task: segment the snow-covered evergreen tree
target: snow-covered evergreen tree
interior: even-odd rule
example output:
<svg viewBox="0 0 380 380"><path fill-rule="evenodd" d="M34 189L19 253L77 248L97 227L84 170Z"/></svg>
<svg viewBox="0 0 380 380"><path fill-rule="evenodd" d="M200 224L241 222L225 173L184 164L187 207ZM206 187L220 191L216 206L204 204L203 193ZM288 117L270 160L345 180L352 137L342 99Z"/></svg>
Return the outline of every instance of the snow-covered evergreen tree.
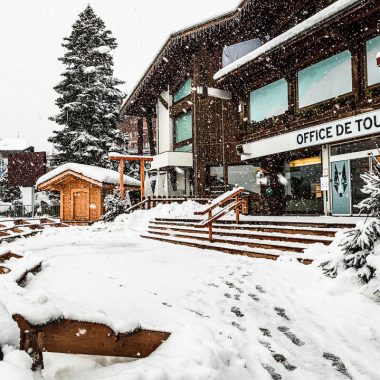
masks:
<svg viewBox="0 0 380 380"><path fill-rule="evenodd" d="M379 168L375 167L374 172L368 172L361 175L365 183L362 191L369 196L357 205L361 214L365 213L369 217L363 222L358 222L355 227L345 232L339 243L341 250L340 255L336 258L322 264L324 272L329 276L334 277L340 272L349 268L354 268L359 278L363 283L367 283L375 277L380 277L380 265L377 273L377 263L380 263L380 247L380 181Z"/></svg>
<svg viewBox="0 0 380 380"><path fill-rule="evenodd" d="M102 220L108 222L113 221L117 216L122 214L125 213L128 207L127 203L120 197L120 188L116 187L113 193L106 196L104 200L104 205L106 213L103 215Z"/></svg>
<svg viewBox="0 0 380 380"><path fill-rule="evenodd" d="M79 19L73 24L71 36L65 38L62 46L67 50L60 60L66 68L62 75L63 79L55 88L59 95L56 104L60 110L58 114L50 119L63 126L61 130L54 131L54 135L49 139L58 151L56 158L58 164L73 162L109 167L112 165L107 158L108 151L121 151L127 143L127 136L117 128L117 124L120 108L124 95L118 88L123 82L113 77L113 58L111 53L117 46L116 41L109 30L106 30L104 22L96 15L89 4L86 9L79 15Z"/></svg>
<svg viewBox="0 0 380 380"><path fill-rule="evenodd" d="M6 168L3 173L3 174L0 178L0 200L3 202L7 203L11 203L17 201L19 201L21 197L21 192L19 187L15 186L10 186L8 180L8 173L7 168Z"/></svg>

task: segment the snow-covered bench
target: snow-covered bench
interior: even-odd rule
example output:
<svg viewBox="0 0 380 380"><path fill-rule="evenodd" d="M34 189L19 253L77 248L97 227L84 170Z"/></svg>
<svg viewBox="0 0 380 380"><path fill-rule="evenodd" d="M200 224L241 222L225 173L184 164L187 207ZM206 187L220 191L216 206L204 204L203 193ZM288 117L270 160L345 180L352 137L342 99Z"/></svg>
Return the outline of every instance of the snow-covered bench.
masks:
<svg viewBox="0 0 380 380"><path fill-rule="evenodd" d="M20 330L20 349L29 353L33 359L33 369L35 370L43 368L43 352L79 354L138 358L143 358L148 356L159 347L162 343L168 339L171 333L149 330L139 329L126 333L116 333L109 327L103 324L73 320L63 319L54 320L42 325L34 325L27 321L22 315L17 314L12 317L17 323Z"/></svg>

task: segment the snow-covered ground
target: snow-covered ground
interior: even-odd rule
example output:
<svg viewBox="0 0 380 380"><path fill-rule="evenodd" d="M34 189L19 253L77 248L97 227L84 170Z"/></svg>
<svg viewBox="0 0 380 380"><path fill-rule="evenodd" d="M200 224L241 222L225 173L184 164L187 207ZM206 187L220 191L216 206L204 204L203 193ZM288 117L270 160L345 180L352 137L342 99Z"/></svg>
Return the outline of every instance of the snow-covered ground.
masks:
<svg viewBox="0 0 380 380"><path fill-rule="evenodd" d="M197 206L190 202L181 206L163 205L151 211L137 211L131 215L119 217L115 223L47 230L40 235L8 244L12 251L26 256L22 260L44 260L43 271L30 277L26 288L21 288L14 284L12 274L0 275L0 344L13 344L19 334L8 314L18 312L34 322L42 322L60 315L83 320L100 321L119 331L127 331L137 325L146 328L172 332L171 337L148 358L132 361L122 359L50 354L44 354L45 368L42 372L43 379L126 379L131 380L192 379L319 379L379 379L380 367L380 304L361 293L359 288L348 275L334 280L323 276L317 265L305 266L296 261L282 260L277 262L236 256L142 239L139 235L145 231L149 219L156 217L189 217ZM0 379L38 379L41 374L34 374L29 370L30 362L28 356L7 346L4 359L0 364Z"/></svg>

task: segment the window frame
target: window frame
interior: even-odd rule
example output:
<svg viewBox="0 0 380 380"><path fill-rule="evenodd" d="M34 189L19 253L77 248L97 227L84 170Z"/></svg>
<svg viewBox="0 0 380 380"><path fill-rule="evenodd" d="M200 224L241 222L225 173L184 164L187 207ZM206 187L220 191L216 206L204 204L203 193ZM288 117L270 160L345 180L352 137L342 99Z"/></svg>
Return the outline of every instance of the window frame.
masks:
<svg viewBox="0 0 380 380"><path fill-rule="evenodd" d="M248 121L249 125L260 125L265 124L265 121L284 117L284 115L288 114L290 110L291 83L288 78L282 76L279 78L275 78L269 82L264 84L263 85L248 91L248 101L246 107L246 116L244 117L248 117ZM286 111L280 114L271 116L267 118L263 119L259 121L255 121L251 120L251 93L258 90L270 85L283 79L286 81L287 85L287 99L288 107Z"/></svg>
<svg viewBox="0 0 380 380"><path fill-rule="evenodd" d="M191 131L192 137L188 139L183 140L179 142L176 141L176 119L186 114L186 113L178 113L172 117L173 121L173 150L175 153L178 149L183 147L187 145L193 144L193 129L194 123L193 116L193 112L192 108L188 108L190 109L187 109L187 113L191 113ZM184 152L187 153L189 152Z"/></svg>
<svg viewBox="0 0 380 380"><path fill-rule="evenodd" d="M380 81L377 83L370 85L368 85L368 67L367 46L367 42L377 37L380 37L380 33L375 35L367 36L364 41L363 54L363 60L362 64L363 68L363 75L364 87L365 91L380 88ZM380 67L379 70L380 72Z"/></svg>
<svg viewBox="0 0 380 380"><path fill-rule="evenodd" d="M295 97L296 109L296 113L303 112L324 105L328 104L334 100L338 102L344 99L348 99L354 96L355 81L354 64L354 55L350 49L345 46L332 54L324 56L310 62L306 65L298 69L295 74L295 88L296 92ZM346 51L350 52L351 58L351 76L352 82L351 84L352 88L350 92L345 93L335 97L329 98L313 104L302 107L300 107L299 103L300 99L299 90L299 73L303 70L311 67L330 58L345 52Z"/></svg>
<svg viewBox="0 0 380 380"><path fill-rule="evenodd" d="M189 100L187 99L192 96L192 92L193 80L191 77L187 77L183 82L183 80L179 82L175 87L174 85L171 95L173 104L177 104L185 100ZM174 99L175 96L179 91L189 80L190 82L190 93L183 97L177 100Z"/></svg>

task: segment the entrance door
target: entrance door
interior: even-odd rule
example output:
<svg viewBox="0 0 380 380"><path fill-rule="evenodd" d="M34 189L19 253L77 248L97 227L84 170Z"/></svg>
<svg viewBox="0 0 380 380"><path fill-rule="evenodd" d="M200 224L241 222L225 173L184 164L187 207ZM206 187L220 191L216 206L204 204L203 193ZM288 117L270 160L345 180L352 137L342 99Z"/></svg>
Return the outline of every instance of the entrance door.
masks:
<svg viewBox="0 0 380 380"><path fill-rule="evenodd" d="M342 161L331 162L332 193L332 208L333 214L342 215L351 215L351 190L350 169L350 165L349 160L342 160Z"/></svg>
<svg viewBox="0 0 380 380"><path fill-rule="evenodd" d="M73 191L73 219L77 221L80 221L89 220L89 197L88 193L89 192L77 190L79 191Z"/></svg>

